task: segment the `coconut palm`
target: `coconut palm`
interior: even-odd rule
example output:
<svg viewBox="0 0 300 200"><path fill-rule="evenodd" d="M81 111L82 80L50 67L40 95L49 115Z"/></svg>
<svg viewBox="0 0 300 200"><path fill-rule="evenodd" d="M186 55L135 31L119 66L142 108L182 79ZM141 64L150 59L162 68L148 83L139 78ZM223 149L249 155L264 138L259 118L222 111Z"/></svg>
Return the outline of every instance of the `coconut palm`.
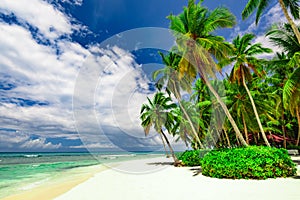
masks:
<svg viewBox="0 0 300 200"><path fill-rule="evenodd" d="M288 8L295 20L300 18L299 11L299 0L278 0L278 1L285 16L292 29L296 36L298 43L300 43L300 33L295 23L290 16L288 12ZM271 2L271 0L249 0L244 9L242 12L242 18L244 19L248 18L256 9L256 24L257 24L263 12L268 6Z"/></svg>
<svg viewBox="0 0 300 200"><path fill-rule="evenodd" d="M141 114L140 118L142 121L141 125L143 126L146 137L148 135L151 127L154 126L154 128L157 132L157 133L161 135L166 142L169 148L171 153L174 160L174 164L178 164L178 160L175 154L173 149L170 144L167 137L163 130L164 127L169 128L171 123L174 121L172 114L169 110L176 108L176 104L172 103L171 98L169 97L165 97L163 93L159 92L155 94L152 102L147 96L148 104L143 104L141 108Z"/></svg>
<svg viewBox="0 0 300 200"><path fill-rule="evenodd" d="M264 83L260 88L263 89L262 93L271 93L276 96L277 105L275 106L276 112L274 112L278 121L278 126L281 126L281 131L280 131L283 136L283 144L284 148L286 148L287 125L289 122L287 112L285 112L283 101L283 88L287 80L289 75L293 72L293 67L292 67L288 65L287 64L290 60L286 54L277 52L274 58L268 62L265 66L265 70L268 75ZM273 128L275 124L273 123ZM285 43L288 44L290 43ZM277 132L279 131L274 131Z"/></svg>
<svg viewBox="0 0 300 200"><path fill-rule="evenodd" d="M287 109L289 109L292 116L296 116L298 124L298 134L296 143L297 147L299 145L300 135L300 54L299 52L297 61L299 67L293 72L287 81L284 87L283 92L283 97L284 107Z"/></svg>
<svg viewBox="0 0 300 200"><path fill-rule="evenodd" d="M174 110L176 114L175 113L176 117L175 123L176 122L172 130L173 135L178 135L181 140L184 141L187 146L190 142L194 143L194 148L197 149L199 148L199 144L194 136L192 132L191 125L184 114L183 115L184 112L180 109L185 109L185 112L188 113L189 119L193 122L192 126L198 126L202 128L204 128L204 124L200 117L196 107L193 103L194 102L186 101L182 100L181 103L182 106Z"/></svg>
<svg viewBox="0 0 300 200"><path fill-rule="evenodd" d="M241 86L235 84L231 84L231 88L228 90L227 95L229 103L229 109L231 113L235 113L235 118L237 123L242 127L245 135L246 141L249 145L249 136L248 134L249 128L254 126L253 123L253 109L249 100L247 93L241 87Z"/></svg>
<svg viewBox="0 0 300 200"><path fill-rule="evenodd" d="M197 130L197 128L191 119L188 113L181 103L181 92L180 94L181 89L187 90L189 93L191 90L191 81L186 79L186 78L179 79L178 72L178 64L181 59L181 57L177 54L173 52L171 52L167 55L163 55L165 54L160 53L162 60L165 65L165 67L154 72L153 74L153 78L155 81L159 75L160 77L156 83L157 89L161 90L165 84L166 86L166 90L169 94L172 93L178 101L178 103L180 107L181 112L183 112L184 117L190 125L191 133L199 145L199 147L204 148L196 130Z"/></svg>
<svg viewBox="0 0 300 200"><path fill-rule="evenodd" d="M257 67L259 67L261 60L256 58L255 56L260 54L273 52L270 48L265 48L259 43L251 44L251 40L256 36L252 34L246 34L240 38L239 34L232 42L234 47L233 56L220 62L221 65L228 65L234 63L234 66L228 79L232 82L236 82L240 85L243 85L246 90L252 105L253 110L263 138L267 146L270 146L265 133L262 125L252 96L246 82L250 82L252 80L252 76L251 71L257 74L259 74Z"/></svg>
<svg viewBox="0 0 300 200"><path fill-rule="evenodd" d="M223 37L210 34L219 28L227 28L232 27L235 23L235 17L229 10L223 7L220 7L210 11L206 8L201 6L202 1L195 5L195 0L189 0L188 6L184 8L183 12L176 16L171 14L168 18L170 21L170 27L173 31L179 49L182 53L182 57L179 63L179 78L195 79L198 71L198 73L210 90L220 104L225 113L232 125L241 142L246 146L248 146L227 108L217 92L210 83L209 76L215 79L215 72L218 70L214 62L214 58L219 59L225 57L231 50L231 46L227 43L225 43Z"/></svg>
<svg viewBox="0 0 300 200"><path fill-rule="evenodd" d="M271 30L266 34L270 38L271 42L283 49L286 54L276 54L280 58L275 61L273 66L280 66L273 69L278 77L279 75L280 91L280 95L282 95L282 103L284 108L288 108L292 115L297 117L298 125L298 131L297 144L299 144L299 138L300 130L299 132L300 127L297 113L298 106L294 104L297 103L297 95L299 95L295 87L300 85L300 78L297 76L299 72L298 72L300 64L300 44L297 42L295 33L293 32L290 24L277 25L278 24L273 26ZM284 137L285 135L285 127L283 130ZM284 90L281 89L284 84ZM300 27L297 27L299 31ZM289 74L291 76L288 78ZM284 117L284 114L281 115ZM283 114L283 108L282 111Z"/></svg>
<svg viewBox="0 0 300 200"><path fill-rule="evenodd" d="M274 24L271 28L266 34L266 35L270 40L273 44L281 48L286 54L286 56L278 54L277 55L278 58L277 61L281 61L281 65L282 64L286 65L289 61L289 59L293 57L295 53L299 52L300 50L300 44L297 40L296 36L292 29L290 24L284 23L286 24ZM300 30L300 28L298 25L297 29ZM287 66L284 67L287 68Z"/></svg>

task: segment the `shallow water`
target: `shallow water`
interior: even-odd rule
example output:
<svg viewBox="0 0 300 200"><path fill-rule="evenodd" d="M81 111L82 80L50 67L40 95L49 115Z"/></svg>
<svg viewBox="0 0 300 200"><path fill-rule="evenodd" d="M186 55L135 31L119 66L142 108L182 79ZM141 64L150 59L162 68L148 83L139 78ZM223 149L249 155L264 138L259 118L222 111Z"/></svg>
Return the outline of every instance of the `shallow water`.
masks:
<svg viewBox="0 0 300 200"><path fill-rule="evenodd" d="M154 154L138 153L128 153L130 154L111 152L92 154L86 153L0 153L0 198L14 194L17 192L25 191L41 185L56 176L57 177L63 172L76 168L90 166L100 164L125 161L129 160L153 157L162 155L158 153Z"/></svg>

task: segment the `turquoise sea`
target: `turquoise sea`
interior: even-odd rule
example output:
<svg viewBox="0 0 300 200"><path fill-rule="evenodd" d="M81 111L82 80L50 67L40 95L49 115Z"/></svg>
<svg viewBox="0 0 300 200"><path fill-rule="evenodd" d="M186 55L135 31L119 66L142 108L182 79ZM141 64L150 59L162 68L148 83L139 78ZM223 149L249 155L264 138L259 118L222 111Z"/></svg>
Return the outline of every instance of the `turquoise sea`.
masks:
<svg viewBox="0 0 300 200"><path fill-rule="evenodd" d="M148 153L144 152L128 153L111 152L99 153L91 155L90 153L40 153L0 153L0 199L18 192L26 190L42 184L54 176L58 176L62 173L75 168L84 167L100 164L130 160L154 157L162 155L161 153Z"/></svg>

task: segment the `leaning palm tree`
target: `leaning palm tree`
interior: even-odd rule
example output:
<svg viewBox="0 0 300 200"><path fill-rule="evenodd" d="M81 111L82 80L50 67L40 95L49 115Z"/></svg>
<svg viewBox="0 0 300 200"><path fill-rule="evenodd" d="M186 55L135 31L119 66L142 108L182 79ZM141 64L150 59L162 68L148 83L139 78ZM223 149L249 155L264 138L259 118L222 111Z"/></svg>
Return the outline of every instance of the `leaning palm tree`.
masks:
<svg viewBox="0 0 300 200"><path fill-rule="evenodd" d="M231 50L231 46L227 43L224 42L224 38L210 34L219 28L231 28L235 23L235 17L229 10L223 7L220 7L210 11L206 8L201 6L202 1L195 5L195 0L189 0L187 8L186 6L183 12L176 16L171 14L168 18L170 21L170 28L173 32L179 49L182 53L182 57L179 63L179 79L184 77L190 80L194 80L198 73L214 96L215 96L218 102L221 106L233 127L243 145L248 146L226 106L217 92L210 83L209 74L211 78L215 78L215 74L218 70L215 64L214 58L219 59L225 57Z"/></svg>
<svg viewBox="0 0 300 200"><path fill-rule="evenodd" d="M246 90L252 105L253 110L263 138L267 146L270 146L265 133L260 119L252 96L246 82L250 82L252 80L252 76L251 71L257 74L259 74L257 67L259 67L261 60L256 58L255 56L260 54L273 52L271 49L262 47L260 43L251 44L251 40L256 36L252 34L246 34L242 37L238 36L233 40L234 52L233 56L223 60L219 63L222 65L228 65L234 63L234 65L229 78L230 82L236 82L240 85L242 85Z"/></svg>
<svg viewBox="0 0 300 200"><path fill-rule="evenodd" d="M180 59L181 61L181 56L177 54L174 52L170 52L169 54L165 55L161 53L160 54L162 58L162 60L165 65L165 67L154 72L153 74L153 78L155 81L159 75L161 77L157 79L156 86L160 91L162 89L165 84L166 86L166 91L170 96L170 93L174 94L175 98L179 101L178 102L181 112L183 112L184 118L186 119L190 126L191 132L193 136L200 148L204 148L200 139L198 136L197 129L191 118L186 110L183 106L182 104L181 93L180 94L181 89L185 90L189 92L191 91L191 81L186 79L186 78L179 79L178 74L178 66Z"/></svg>
<svg viewBox="0 0 300 200"><path fill-rule="evenodd" d="M295 20L300 18L299 11L299 0L278 0L282 10L287 20L296 36L298 43L300 43L300 33L295 23L292 19L288 12L288 8ZM271 0L249 0L246 6L242 12L242 18L244 19L248 18L256 9L256 24L257 24L263 12L268 6L271 2Z"/></svg>
<svg viewBox="0 0 300 200"><path fill-rule="evenodd" d="M168 124L174 122L172 114L170 110L175 108L178 106L172 102L170 97L165 97L163 93L162 92L158 92L157 94L156 92L152 101L147 97L148 101L148 104L143 104L141 108L141 114L140 118L142 121L141 125L143 126L146 137L149 133L151 127L154 126L154 129L162 136L161 138L165 140L170 150L172 156L174 160L175 165L179 163L179 162L170 143L163 130L163 127L167 127L168 129L169 125Z"/></svg>

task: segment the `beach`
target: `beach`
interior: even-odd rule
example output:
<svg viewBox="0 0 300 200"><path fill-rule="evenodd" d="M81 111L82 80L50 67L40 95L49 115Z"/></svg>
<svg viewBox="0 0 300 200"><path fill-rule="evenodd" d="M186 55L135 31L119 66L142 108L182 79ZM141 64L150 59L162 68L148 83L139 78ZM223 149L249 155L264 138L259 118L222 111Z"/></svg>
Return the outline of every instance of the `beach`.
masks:
<svg viewBox="0 0 300 200"><path fill-rule="evenodd" d="M74 174L73 178L57 180L57 182L50 185L44 185L25 192L20 194L4 198L4 200L16 200L20 199L27 200L49 199L62 200L73 200L92 199L110 200L114 199L133 200L184 199L229 199L233 200L238 199L270 199L274 200L291 199L299 199L300 195L300 187L299 164L298 167L298 176L290 178L282 178L262 180L234 180L210 178L202 175L199 167L173 167L171 164L173 160L169 158L159 157L157 158L144 159L120 162L109 166L98 165L94 166L81 168L82 172L78 175Z"/></svg>
<svg viewBox="0 0 300 200"><path fill-rule="evenodd" d="M53 177L49 180L42 183L37 183L40 185L35 185L36 183L31 184L32 185L27 185L23 192L20 192L14 195L9 196L1 199L6 200L42 200L40 199L47 200L51 200L60 195L65 193L77 185L86 181L90 178L96 174L108 168L102 165L93 165L95 166L84 167L76 169L69 170L68 172L62 173L58 175L60 177Z"/></svg>

